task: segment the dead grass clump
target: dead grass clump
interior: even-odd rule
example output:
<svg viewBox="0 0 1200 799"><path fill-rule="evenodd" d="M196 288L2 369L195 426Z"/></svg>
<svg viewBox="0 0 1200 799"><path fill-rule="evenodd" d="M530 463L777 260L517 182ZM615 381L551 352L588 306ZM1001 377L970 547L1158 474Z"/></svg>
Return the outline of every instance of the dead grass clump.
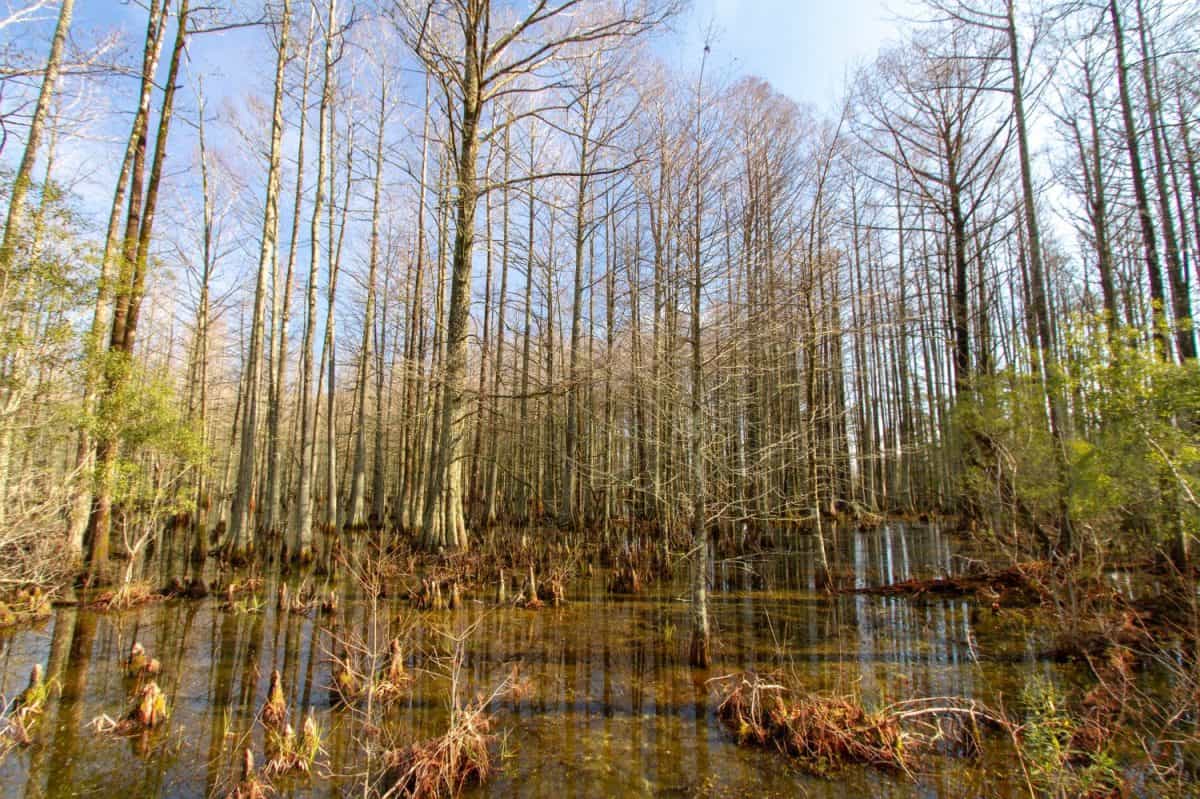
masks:
<svg viewBox="0 0 1200 799"><path fill-rule="evenodd" d="M725 683L724 697L717 710L718 717L737 737L739 742L774 748L794 759L801 768L816 775L827 775L847 765L867 765L912 776L918 755L934 751L967 756L978 754L981 726L1007 726L1003 719L972 701L941 697L910 700L869 711L854 697L807 694L787 702L788 691L781 685L769 683L754 675L732 675L714 680Z"/></svg>
<svg viewBox="0 0 1200 799"><path fill-rule="evenodd" d="M785 690L782 686L767 683L756 677L742 677L732 684L717 710L718 717L734 732L740 742L774 748L795 759L800 766L814 774L825 775L850 764L862 764L909 773L914 752L896 716L881 711L872 713L850 698L810 695L790 704L784 701Z"/></svg>
<svg viewBox="0 0 1200 799"><path fill-rule="evenodd" d="M263 769L263 775L269 778L298 771L308 775L321 750L321 732L311 711L305 718L299 738L290 724L285 723L279 732L268 730L266 748L268 760Z"/></svg>
<svg viewBox="0 0 1200 799"><path fill-rule="evenodd" d="M494 737L491 733L491 721L483 703L475 703L455 712L446 734L389 753L385 780L387 795L407 799L425 799L457 797L466 787L486 781L493 771L491 748Z"/></svg>
<svg viewBox="0 0 1200 799"><path fill-rule="evenodd" d="M153 602L163 600L165 597L148 583L140 581L131 581L123 584L116 590L105 590L101 592L90 602L85 606L91 609L105 612L110 611L122 611Z"/></svg>
<svg viewBox="0 0 1200 799"><path fill-rule="evenodd" d="M150 681L138 692L133 707L119 720L114 720L105 714L92 720L91 725L97 732L122 736L135 735L158 727L170 717L165 695L154 681Z"/></svg>
<svg viewBox="0 0 1200 799"><path fill-rule="evenodd" d="M9 626L45 618L52 614L51 597L41 586L34 585L29 587L23 587L5 597L7 601L0 602L0 627Z"/></svg>
<svg viewBox="0 0 1200 799"><path fill-rule="evenodd" d="M320 730L311 712L306 716L299 739L288 719L289 712L278 669L272 671L271 680L267 699L258 717L265 730L264 747L267 760L262 773L268 778L296 771L309 774L322 746Z"/></svg>

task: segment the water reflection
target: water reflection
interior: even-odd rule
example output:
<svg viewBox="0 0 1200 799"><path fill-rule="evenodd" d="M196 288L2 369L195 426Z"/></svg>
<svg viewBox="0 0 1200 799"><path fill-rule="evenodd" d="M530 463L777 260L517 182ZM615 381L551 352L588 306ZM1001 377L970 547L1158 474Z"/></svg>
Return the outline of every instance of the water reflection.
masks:
<svg viewBox="0 0 1200 799"><path fill-rule="evenodd" d="M938 760L918 783L863 769L851 769L831 781L803 777L774 754L737 748L715 720L708 678L745 669L784 673L811 689L861 693L869 703L920 695L1013 696L1035 664L1018 635L972 623L972 605L959 599L918 601L853 594L829 597L817 592L812 542L801 537L787 553L762 558L719 561L713 565L714 667L698 675L686 666L687 609L684 584L654 585L638 597L609 597L601 575L572 585L566 607L535 612L470 602L460 611L413 613L401 599L381 602L377 639L415 623L408 651L417 678L410 695L388 717L399 740L436 733L446 722L448 689L421 655L446 648L434 625L479 623L468 645L465 667L469 692L487 692L516 664L531 690L502 704L498 721L508 732L502 773L476 795L548 797L601 796L918 796L1009 795L1001 747L980 765ZM5 796L56 797L77 795L214 796L228 789L241 745L262 745L254 723L273 669L280 669L295 720L311 707L326 733L327 772L278 786L283 796L336 796L348 791L363 768L361 715L330 706L328 684L335 635L365 634L372 621L366 601L345 601L332 619L278 612L270 600L259 613L231 613L215 598L197 602L162 602L118 615L61 608L45 628L20 631L3 640L3 690L9 697L20 689L32 663L43 663L62 686L61 698L50 702L32 747L11 753L0 765L0 788ZM953 573L953 541L934 527L891 525L872 532L835 531L831 547L843 568L852 568L858 586ZM128 688L118 663L134 639L141 641L164 665L160 681L173 711L166 730L141 739L116 740L95 735L86 725L94 716L123 712ZM994 651L1016 652L1016 657L991 658ZM270 583L260 593L273 598Z"/></svg>

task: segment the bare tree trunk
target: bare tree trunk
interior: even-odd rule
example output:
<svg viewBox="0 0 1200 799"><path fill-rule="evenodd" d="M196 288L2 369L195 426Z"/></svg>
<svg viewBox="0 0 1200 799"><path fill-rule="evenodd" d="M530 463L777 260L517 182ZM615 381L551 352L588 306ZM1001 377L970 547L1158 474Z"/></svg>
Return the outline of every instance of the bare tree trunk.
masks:
<svg viewBox="0 0 1200 799"><path fill-rule="evenodd" d="M497 397L501 389L504 364L506 325L506 312L510 255L510 237L509 233L510 195L509 187L511 154L510 132L512 123L511 118L505 127L501 198L502 210L501 257L501 274L497 313L497 337L493 375L492 396L488 404L488 419L491 424L491 433L488 450L489 455L484 488L484 507L482 522L486 528L496 523L497 516L497 483L500 455L497 418L498 414Z"/></svg>
<svg viewBox="0 0 1200 799"><path fill-rule="evenodd" d="M302 351L300 412L301 416L299 478L293 529L292 556L304 562L312 559L313 529L313 503L312 490L317 416L313 404L313 344L316 322L317 282L320 258L320 224L325 197L328 157L333 68L333 19L331 14L326 26L324 45L324 72L319 113L318 138L318 167L315 182L315 195L310 222L310 261L306 292L306 312Z"/></svg>
<svg viewBox="0 0 1200 799"><path fill-rule="evenodd" d="M426 425L422 412L425 402L424 379L425 337L423 280L426 266L426 249L427 179L430 107L429 83L427 79L424 95L424 107L417 225L416 264L412 298L409 307L405 401L407 439L405 445L405 463L402 473L400 527L408 531L423 521L424 500L418 468L423 454Z"/></svg>
<svg viewBox="0 0 1200 799"><path fill-rule="evenodd" d="M532 293L534 269L534 232L536 213L535 182L531 174L527 186L527 210L528 226L526 238L526 265L523 298L523 329L520 384L518 406L518 416L520 435L518 462L518 473L521 479L517 510L525 520L531 517L535 493L540 487L532 489L533 483L530 466L532 459L531 426L529 416L529 398L531 367L532 309ZM535 135L530 134L530 171L534 170Z"/></svg>
<svg viewBox="0 0 1200 799"><path fill-rule="evenodd" d="M328 275L325 332L322 359L327 368L326 393L326 447L326 495L324 528L325 566L331 568L332 545L339 527L339 493L337 463L337 431L336 370L337 362L335 309L342 250L354 176L352 160L356 127L352 119L348 119L345 155L345 180L340 210L335 200L335 183L338 162L332 136L335 130L331 125L330 153L331 165L328 190L331 202L327 206L328 243L327 262ZM330 25L333 26L335 0L330 1ZM334 121L334 112L331 107L330 120Z"/></svg>
<svg viewBox="0 0 1200 799"><path fill-rule="evenodd" d="M82 409L86 414L93 411L104 379L102 358L107 348L106 336L110 335L111 317L123 242L120 223L126 206L126 194L130 184L130 174L144 157L151 96L164 37L166 15L165 0L152 0L149 10L144 46L138 107L135 115L118 178L111 207L97 288L96 304L86 345L87 365ZM68 517L68 538L70 551L82 555L91 514L94 470L94 448L88 429L79 430L75 460L74 495Z"/></svg>
<svg viewBox="0 0 1200 799"><path fill-rule="evenodd" d="M254 552L254 536L256 525L255 489L257 480L256 453L259 445L258 426L258 409L264 357L264 329L266 322L266 293L268 274L275 270L279 221L279 194L283 125L284 73L288 55L291 18L290 0L283 0L276 63L265 206L253 307L247 369L247 399L244 411L236 483L230 518L230 556L235 560L244 560Z"/></svg>
<svg viewBox="0 0 1200 799"><path fill-rule="evenodd" d="M299 106L300 118L298 127L297 162L288 255L281 301L281 308L273 315L277 340L273 397L269 414L266 530L272 533L282 532L287 525L283 504L283 494L288 482L283 462L284 441L283 432L283 397L287 384L288 328L290 324L304 188L307 99L309 94L312 38L304 44L305 57ZM292 445L290 433L287 444Z"/></svg>
<svg viewBox="0 0 1200 799"><path fill-rule="evenodd" d="M200 443L203 450L208 448L208 395L210 312L210 293L212 276L216 260L214 244L214 205L208 169L208 156L205 137L204 114L205 105L202 99L199 105L198 121L201 180L203 199L203 258L199 301L197 306L193 369L194 385L198 386L199 396L195 414L195 422L200 430ZM201 565L206 561L211 549L209 530L209 512L211 505L208 482L207 462L197 468L195 491L196 510L193 522L195 538L190 560Z"/></svg>
<svg viewBox="0 0 1200 799"><path fill-rule="evenodd" d="M1158 198L1159 218L1162 230L1171 295L1172 324L1175 331L1176 346L1180 358L1185 361L1194 360L1197 356L1195 335L1192 325L1191 297L1170 204L1171 190L1167 183L1161 105L1154 79L1157 62L1149 36L1149 23L1144 13L1142 0L1136 0L1138 30L1142 53L1141 66L1150 129L1155 181Z"/></svg>
<svg viewBox="0 0 1200 799"><path fill-rule="evenodd" d="M1016 126L1024 211L1024 221L1028 239L1031 291L1040 354L1039 363L1044 375L1049 408L1050 431L1055 443L1055 462L1060 482L1058 517L1059 535L1058 546L1063 553L1070 553L1074 545L1068 504L1069 476L1068 472L1065 407L1061 391L1050 312L1045 292L1046 280L1043 262L1041 238L1036 209L1024 103L1024 89L1014 10L1015 0L1006 0L1008 42L1013 110Z"/></svg>
<svg viewBox="0 0 1200 799"><path fill-rule="evenodd" d="M7 301L12 261L24 223L26 198L32 185L33 169L37 159L52 100L56 90L63 52L73 13L74 0L61 0L58 18L51 45L21 158L9 190L9 201L2 241L0 241L0 303Z"/></svg>
<svg viewBox="0 0 1200 799"><path fill-rule="evenodd" d="M695 557L691 600L692 625L689 656L690 665L697 668L707 668L710 663L710 633L707 602L708 556L709 539L705 514L705 463L701 329L701 290L703 282L702 244L703 234L703 191L701 110L703 101L703 79L704 63L703 59L697 86L694 128L693 189L694 215L692 237L690 296L690 448L689 459L691 466L691 534ZM705 55L710 51L706 43Z"/></svg>
<svg viewBox="0 0 1200 799"><path fill-rule="evenodd" d="M576 485L579 469L579 394L581 379L579 363L582 329L582 305L584 285L583 263L586 234L585 219L590 161L590 142L592 122L592 87L589 81L579 99L580 113L578 128L580 144L576 190L574 240L574 275L572 299L567 389L566 430L562 467L562 491L559 518L561 525L577 528L580 522L576 501Z"/></svg>
<svg viewBox="0 0 1200 799"><path fill-rule="evenodd" d="M1166 300L1161 267L1159 262L1157 238L1144 177L1141 154L1131 101L1123 28L1118 6L1119 0L1109 0L1109 9L1116 55L1118 84L1127 153L1129 160L1138 216L1140 222L1152 304L1153 334L1160 356L1165 360L1170 360L1170 352L1167 341L1161 329Z"/></svg>
<svg viewBox="0 0 1200 799"><path fill-rule="evenodd" d="M171 119L178 73L187 34L188 0L180 0L175 41L163 96L151 169L145 189L145 207L141 207L145 138L141 138L132 173L133 183L110 339L109 352L118 356L106 365L105 383L100 401L101 415L110 416L114 410L112 406L128 379L148 264L150 235L153 223ZM105 580L110 542L111 518L115 472L119 443L113 432L107 432L97 440L95 459L97 491L90 524L91 544L88 561L89 580ZM165 7L161 13L165 22Z"/></svg>
<svg viewBox="0 0 1200 799"><path fill-rule="evenodd" d="M459 148L455 170L457 196L454 201L455 217L455 239L452 259L450 294L446 334L446 358L443 371L440 417L436 419L436 450L432 465L430 499L425 508L423 521L424 543L427 548L466 549L468 542L462 503L462 464L465 423L463 417L466 384L467 340L470 305L470 286L477 196L476 165L478 142L477 133L480 111L480 91L474 26L469 26L466 43L467 67L463 92ZM434 514L441 516L435 523Z"/></svg>
<svg viewBox="0 0 1200 799"><path fill-rule="evenodd" d="M384 127L388 111L387 100L387 85L383 82L381 89L375 154L369 260L363 333L360 354L358 383L361 396L355 428L355 447L352 483L348 507L349 520L346 527L358 529L367 524L365 504L366 465L366 403L368 368L371 358L371 338L374 332L376 299L375 290L377 267L379 255L379 222L382 185Z"/></svg>

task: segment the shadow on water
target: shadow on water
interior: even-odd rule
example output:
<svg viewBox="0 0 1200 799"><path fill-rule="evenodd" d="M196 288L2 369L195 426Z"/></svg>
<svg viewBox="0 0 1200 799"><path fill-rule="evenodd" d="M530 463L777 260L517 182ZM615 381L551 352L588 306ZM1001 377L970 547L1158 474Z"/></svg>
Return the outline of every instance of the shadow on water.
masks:
<svg viewBox="0 0 1200 799"><path fill-rule="evenodd" d="M994 624L962 599L919 600L849 594L830 596L818 592L809 539L800 537L789 552L714 563L711 608L715 640L713 669L698 675L686 666L687 610L685 582L655 585L635 597L611 597L600 574L569 586L566 606L532 611L468 601L461 610L413 612L405 599L380 600L377 622L389 632L415 623L408 652L416 679L410 695L388 715L401 741L442 731L448 715L446 680L421 669L423 654L445 646L433 626L479 623L466 648L467 691L485 694L517 664L526 692L503 701L496 716L505 734L500 775L468 795L549 797L620 796L887 796L904 797L1019 796L1011 754L999 740L976 762L933 759L918 780L855 767L826 780L803 776L775 754L738 747L717 722L707 678L743 670L780 673L811 690L860 693L869 705L914 696L962 696L989 702L1018 695L1029 675L1058 668L1032 659L1033 646L1021 628ZM261 611L241 614L223 608L221 599L158 602L119 614L62 608L41 627L16 631L1 640L2 694L15 696L34 662L61 683L61 698L50 701L32 746L0 761L0 793L5 796L211 796L227 791L241 745L262 739L254 724L274 668L281 671L294 719L311 706L326 734L327 767L310 778L277 785L283 796L338 796L351 793L362 768L362 717L331 705L328 687L334 633L363 632L372 622L369 602L346 598L332 618L276 611L272 584L266 584ZM840 531L834 547L859 587L955 572L953 541L931 526L891 525L869 532ZM171 716L166 729L142 738L116 739L95 734L87 725L96 715L121 713L129 700L120 660L135 639L160 660Z"/></svg>

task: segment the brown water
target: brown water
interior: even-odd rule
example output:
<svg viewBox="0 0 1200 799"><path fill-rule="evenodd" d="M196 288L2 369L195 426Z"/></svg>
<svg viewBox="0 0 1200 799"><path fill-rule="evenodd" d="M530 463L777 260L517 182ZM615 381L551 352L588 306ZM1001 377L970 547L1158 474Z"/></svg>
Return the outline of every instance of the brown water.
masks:
<svg viewBox="0 0 1200 799"><path fill-rule="evenodd" d="M1029 676L1074 677L1034 658L1035 644L1019 617L979 613L970 602L817 593L809 539L799 538L785 554L714 564L711 604L715 665L699 674L686 666L687 606L684 584L656 585L636 597L610 597L600 575L571 583L566 606L534 611L470 601L460 611L413 611L404 599L380 600L373 638L384 643L393 632L411 626L410 664L417 677L409 697L387 714L383 732L401 743L437 733L446 723L449 687L434 659L448 647L438 629L462 630L475 623L464 660L466 694L487 693L517 665L526 693L496 705L501 772L470 796L586 797L599 796L815 796L958 797L1023 795L1015 761L1003 740L988 745L981 761L929 757L917 779L854 767L825 780L802 774L776 754L737 746L715 718L716 694L707 679L738 671L778 672L811 689L861 694L868 705L919 696L973 697L988 702L1016 699ZM13 632L0 640L0 693L13 697L36 662L62 682L62 695L51 700L30 748L13 750L0 764L0 795L14 796L223 796L234 778L236 755L248 741L261 753L261 735L253 720L265 698L271 669L281 669L296 725L304 708L312 707L326 735L324 765L310 778L285 780L276 786L280 796L361 796L365 728L360 713L331 706L328 689L333 638L371 637L372 615L365 600L346 600L332 618L276 612L273 584L259 591L264 607L257 613L230 612L219 599L158 602L131 611L103 614L63 607L41 627ZM933 527L893 525L869 532L842 532L836 554L864 586L954 571L953 541ZM165 729L136 739L117 739L95 734L87 723L104 712L115 717L129 705L119 660L136 638L163 664L160 680L173 713Z"/></svg>

